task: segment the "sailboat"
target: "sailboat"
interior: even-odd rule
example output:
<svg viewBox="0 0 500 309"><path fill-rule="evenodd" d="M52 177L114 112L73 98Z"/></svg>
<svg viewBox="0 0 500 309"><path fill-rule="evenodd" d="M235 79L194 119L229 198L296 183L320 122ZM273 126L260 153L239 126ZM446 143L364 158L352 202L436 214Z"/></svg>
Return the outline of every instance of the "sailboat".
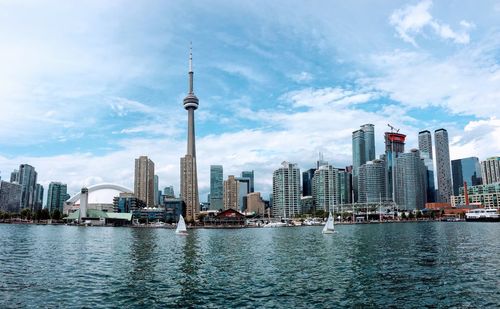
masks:
<svg viewBox="0 0 500 309"><path fill-rule="evenodd" d="M334 220L331 212L329 212L329 216L327 221L322 231L323 234L330 234L334 233Z"/></svg>
<svg viewBox="0 0 500 309"><path fill-rule="evenodd" d="M187 230L186 225L184 219L182 215L180 215L179 218L179 220L177 224L176 233L179 234L187 234Z"/></svg>

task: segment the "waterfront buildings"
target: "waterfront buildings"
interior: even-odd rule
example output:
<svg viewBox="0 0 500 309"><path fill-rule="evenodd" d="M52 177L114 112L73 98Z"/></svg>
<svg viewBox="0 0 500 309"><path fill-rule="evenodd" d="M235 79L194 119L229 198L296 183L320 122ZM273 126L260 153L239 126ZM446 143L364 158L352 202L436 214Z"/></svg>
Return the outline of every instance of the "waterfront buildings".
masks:
<svg viewBox="0 0 500 309"><path fill-rule="evenodd" d="M434 167L433 160L429 157L429 153L425 152L421 152L420 155L423 160L424 164L426 168L426 202L428 203L432 203L436 202L436 193L434 175L435 175L434 171Z"/></svg>
<svg viewBox="0 0 500 309"><path fill-rule="evenodd" d="M0 179L0 210L4 212L8 212L19 213L21 209L21 204L22 186L19 184L10 182L2 181Z"/></svg>
<svg viewBox="0 0 500 309"><path fill-rule="evenodd" d="M249 179L249 192L255 192L254 179L254 172L253 170L251 171L243 171L241 174L241 178L245 178Z"/></svg>
<svg viewBox="0 0 500 309"><path fill-rule="evenodd" d="M338 169L338 176L337 187L339 198L339 204L350 204L352 201L352 185L351 187L352 179L352 174L346 169Z"/></svg>
<svg viewBox="0 0 500 309"><path fill-rule="evenodd" d="M482 180L484 184L490 184L500 182L500 157L496 156L498 157L493 157L489 158L486 160L481 162L481 170Z"/></svg>
<svg viewBox="0 0 500 309"><path fill-rule="evenodd" d="M274 217L278 217L291 218L300 213L300 199L301 195L300 188L300 170L296 164L291 163L284 161L281 168L278 169L273 172L273 182L272 205L272 212Z"/></svg>
<svg viewBox="0 0 500 309"><path fill-rule="evenodd" d="M210 210L219 210L224 209L224 200L223 169L223 165L210 165L210 200L209 198L210 205Z"/></svg>
<svg viewBox="0 0 500 309"><path fill-rule="evenodd" d="M395 164L396 160L400 154L404 153L404 150L406 135L399 133L389 132L385 132L385 151L386 183L386 198L389 200L395 201L395 196L397 193L397 188L393 179L395 179Z"/></svg>
<svg viewBox="0 0 500 309"><path fill-rule="evenodd" d="M238 211L242 212L246 211L247 205L247 194L250 193L250 179L248 178L243 178L239 177L235 179L238 181L238 203L239 207Z"/></svg>
<svg viewBox="0 0 500 309"><path fill-rule="evenodd" d="M47 202L46 206L50 213L53 213L57 209L62 215L64 208L64 204L70 197L67 191L67 185L60 182L51 182L48 187Z"/></svg>
<svg viewBox="0 0 500 309"><path fill-rule="evenodd" d="M437 184L438 189L437 200L439 202L443 202L450 203L450 197L452 194L452 186L450 162L449 147L449 143L447 130L442 128L435 130L434 135L435 142L436 162Z"/></svg>
<svg viewBox="0 0 500 309"><path fill-rule="evenodd" d="M154 180L155 171L154 162L146 156L141 156L135 160L135 168L134 189L134 193L136 197L144 201L149 208L155 206L155 178Z"/></svg>
<svg viewBox="0 0 500 309"><path fill-rule="evenodd" d="M133 193L124 192L113 198L113 206L114 212L121 213L131 213L141 208L145 208L147 206L145 202L141 199L137 198Z"/></svg>
<svg viewBox="0 0 500 309"><path fill-rule="evenodd" d="M427 175L426 174L426 168L424 163L420 156L420 152L416 149L413 149L409 152L400 154L396 160L396 175L395 179L396 191L396 203L400 209L411 210L424 209L426 200L426 188L425 184Z"/></svg>
<svg viewBox="0 0 500 309"><path fill-rule="evenodd" d="M432 140L432 136L430 131L426 130L422 131L420 131L418 135L418 140L419 148L420 152L423 157L427 155L428 158L432 160L433 159Z"/></svg>
<svg viewBox="0 0 500 309"><path fill-rule="evenodd" d="M153 192L154 199L154 203L153 201L154 206L156 206L160 204L159 183L159 179L158 175L154 175L154 194Z"/></svg>
<svg viewBox="0 0 500 309"><path fill-rule="evenodd" d="M261 196L260 192L252 192L247 195L246 201L247 199L247 207L246 212L249 213L254 213L254 214L259 216L263 216L265 212L265 203Z"/></svg>
<svg viewBox="0 0 500 309"><path fill-rule="evenodd" d="M459 194L451 197L451 203L453 207L460 205L464 205L468 204L475 205L481 205L485 207L500 208L500 182L496 182L498 183L487 184L467 187L468 201L466 201L464 187L459 187Z"/></svg>
<svg viewBox="0 0 500 309"><path fill-rule="evenodd" d="M21 209L29 209L33 211L35 210L35 199L36 191L37 173L34 167L28 164L21 164L19 168L19 183L22 187L21 200Z"/></svg>
<svg viewBox="0 0 500 309"><path fill-rule="evenodd" d="M171 222L178 222L180 214L185 215L185 206L184 201L180 198L175 198L164 196L163 199L163 205L165 209L165 213L166 221Z"/></svg>
<svg viewBox="0 0 500 309"><path fill-rule="evenodd" d="M302 196L301 199L301 213L304 214L313 214L315 211L314 200L312 196Z"/></svg>
<svg viewBox="0 0 500 309"><path fill-rule="evenodd" d="M469 157L467 158L459 159L451 161L452 170L453 188L453 195L459 195L459 188L464 186L464 182L466 182L468 186L476 186L482 184L481 171L478 157Z"/></svg>
<svg viewBox="0 0 500 309"><path fill-rule="evenodd" d="M189 221L195 220L199 212L199 200L198 187L197 170L196 157L194 111L199 107L199 101L194 92L193 82L192 53L190 51L189 66L189 90L188 95L183 99L183 104L188 113L188 131L187 152L185 156L180 159L181 196L186 206L186 220Z"/></svg>
<svg viewBox="0 0 500 309"><path fill-rule="evenodd" d="M44 191L44 187L40 184L37 183L36 185L35 192L34 211L37 211L42 209L43 205Z"/></svg>
<svg viewBox="0 0 500 309"><path fill-rule="evenodd" d="M354 202L358 202L358 176L359 168L368 161L374 160L375 158L374 125L370 124L362 125L360 129L353 132L352 135L352 148L353 170L352 174L353 184Z"/></svg>
<svg viewBox="0 0 500 309"><path fill-rule="evenodd" d="M240 206L239 201L240 201L239 196L239 190L240 186L238 181L234 175L229 175L227 179L227 180L224 181L223 199L224 209L230 209L239 210Z"/></svg>
<svg viewBox="0 0 500 309"><path fill-rule="evenodd" d="M337 186L338 170L331 165L327 164L321 166L315 171L313 179L313 196L315 208L317 210L324 210L325 212L332 211L334 206L339 204L338 188Z"/></svg>
<svg viewBox="0 0 500 309"><path fill-rule="evenodd" d="M302 173L302 196L312 196L312 180L314 176L314 172L317 170L315 168L312 168L305 171Z"/></svg>
<svg viewBox="0 0 500 309"><path fill-rule="evenodd" d="M386 190L385 186L386 184L385 175L386 171L385 166L385 161L377 159L376 160L370 161L360 167L359 174L359 202L364 203L378 203L381 201L385 201L386 195Z"/></svg>

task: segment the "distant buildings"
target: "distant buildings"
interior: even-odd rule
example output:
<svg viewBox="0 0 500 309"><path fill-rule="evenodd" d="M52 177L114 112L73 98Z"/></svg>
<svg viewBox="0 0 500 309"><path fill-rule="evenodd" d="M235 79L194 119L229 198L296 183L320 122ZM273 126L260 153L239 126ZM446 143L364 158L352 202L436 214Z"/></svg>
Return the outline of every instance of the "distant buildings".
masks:
<svg viewBox="0 0 500 309"><path fill-rule="evenodd" d="M71 198L67 192L67 185L60 182L51 182L48 187L47 202L47 207L50 213L54 212L57 208L62 215L64 208L64 202Z"/></svg>
<svg viewBox="0 0 500 309"><path fill-rule="evenodd" d="M315 171L313 179L313 198L316 211L317 210L323 210L326 212L333 211L333 207L339 204L339 198L337 182L338 174L338 170L331 165L327 164L321 166Z"/></svg>
<svg viewBox="0 0 500 309"><path fill-rule="evenodd" d="M432 136L430 131L426 130L419 132L418 137L419 151L420 149L421 156L426 156L423 154L427 154L427 157L432 160L433 159L432 140Z"/></svg>
<svg viewBox="0 0 500 309"><path fill-rule="evenodd" d="M42 209L43 205L44 195L44 187L40 184L37 183L36 185L35 192L34 211L38 211Z"/></svg>
<svg viewBox="0 0 500 309"><path fill-rule="evenodd" d="M285 161L282 163L282 167L273 172L273 182L272 205L273 216L278 217L291 218L300 213L300 200L301 196L300 187L300 170L297 165Z"/></svg>
<svg viewBox="0 0 500 309"><path fill-rule="evenodd" d="M22 187L20 184L3 181L0 181L0 210L4 212L8 212L19 213L21 209L21 203Z"/></svg>
<svg viewBox="0 0 500 309"><path fill-rule="evenodd" d="M420 156L419 150L413 149L408 153L401 153L396 160L396 203L400 209L413 210L425 209L426 197L426 188L425 184L427 175L426 174L426 168L424 163Z"/></svg>
<svg viewBox="0 0 500 309"><path fill-rule="evenodd" d="M261 196L260 192L252 192L247 195L247 207L246 212L249 213L253 213L256 215L263 216L265 213L265 203Z"/></svg>
<svg viewBox="0 0 500 309"><path fill-rule="evenodd" d="M233 175L229 175L227 179L227 180L224 181L223 200L224 208L225 210L229 209L233 209L239 211L240 206L239 201L239 183L235 176Z"/></svg>
<svg viewBox="0 0 500 309"><path fill-rule="evenodd" d="M487 184L467 187L468 197L468 201L465 200L464 187L459 188L459 195L453 196L451 198L451 202L452 206L463 205L467 204L476 205L482 205L485 207L500 208L500 181L495 183Z"/></svg>
<svg viewBox="0 0 500 309"><path fill-rule="evenodd" d="M155 192L155 181L154 177L155 173L154 163L146 156L141 156L135 160L135 169L134 188L134 192L135 196L145 202L148 207L154 207L156 199Z"/></svg>
<svg viewBox="0 0 500 309"><path fill-rule="evenodd" d="M223 173L223 165L211 165L210 168L210 210L219 210L224 209L224 196Z"/></svg>
<svg viewBox="0 0 500 309"><path fill-rule="evenodd" d="M312 196L312 180L314 176L314 172L316 171L316 168L312 168L307 170L302 173L302 196Z"/></svg>
<svg viewBox="0 0 500 309"><path fill-rule="evenodd" d="M167 196L169 198L175 198L175 195L173 186L167 186L169 187L165 187L163 191L163 195Z"/></svg>
<svg viewBox="0 0 500 309"><path fill-rule="evenodd" d="M500 157L491 157L486 160L481 162L481 171L482 179L484 184L491 184L495 183L500 182Z"/></svg>
<svg viewBox="0 0 500 309"><path fill-rule="evenodd" d="M393 180L395 177L395 163L400 154L404 153L404 150L406 135L399 133L389 132L385 132L384 136L385 138L385 151L386 183L386 196L388 200L395 201L395 195L397 195L397 188Z"/></svg>
<svg viewBox="0 0 500 309"><path fill-rule="evenodd" d="M471 157L467 158L453 160L451 162L452 169L453 189L453 195L458 195L460 187L464 187L464 182L466 182L468 186L476 186L482 184L481 171L479 160L477 157Z"/></svg>
<svg viewBox="0 0 500 309"><path fill-rule="evenodd" d="M339 200L339 204L348 204L352 203L352 174L346 169L339 169L338 172L338 179L337 184Z"/></svg>
<svg viewBox="0 0 500 309"><path fill-rule="evenodd" d="M441 128L442 129L435 130L434 135L435 142L436 160L436 167L438 192L437 199L438 202L450 203L450 197L452 194L451 170L449 149L449 145L448 134L446 130Z"/></svg>
<svg viewBox="0 0 500 309"><path fill-rule="evenodd" d="M359 173L359 186L360 190L359 195L359 202L364 203L378 203L385 200L386 196L386 190L385 186L386 184L385 175L386 171L385 166L385 161L377 159L376 160L370 161L365 164L361 166Z"/></svg>
<svg viewBox="0 0 500 309"><path fill-rule="evenodd" d="M142 200L138 198L132 193L128 193L124 192L126 193L120 193L119 196L113 198L113 206L114 212L119 213L131 213L138 210L138 209L146 207L146 203Z"/></svg>
<svg viewBox="0 0 500 309"><path fill-rule="evenodd" d="M154 175L154 195L153 193L154 199L154 206L156 206L160 204L159 183L159 179L158 175Z"/></svg>
<svg viewBox="0 0 500 309"><path fill-rule="evenodd" d="M28 164L21 164L19 168L19 183L22 187L21 202L21 209L26 209L35 210L35 197L36 193L37 173L34 167Z"/></svg>
<svg viewBox="0 0 500 309"><path fill-rule="evenodd" d="M241 178L245 178L249 179L249 192L255 192L254 179L254 172L253 170L251 171L243 171L241 174Z"/></svg>

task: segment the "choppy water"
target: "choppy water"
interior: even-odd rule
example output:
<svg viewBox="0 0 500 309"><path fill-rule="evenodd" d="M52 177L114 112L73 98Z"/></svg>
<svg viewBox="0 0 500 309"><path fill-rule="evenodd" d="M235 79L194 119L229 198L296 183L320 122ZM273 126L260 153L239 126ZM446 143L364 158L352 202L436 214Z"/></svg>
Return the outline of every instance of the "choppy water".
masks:
<svg viewBox="0 0 500 309"><path fill-rule="evenodd" d="M500 303L500 223L414 223L399 224L337 226L338 233L331 235L321 235L321 227L225 230L190 230L188 236L176 236L173 230L150 229L15 225L0 224L0 307L89 307L213 307L282 307L298 308L345 307L497 307Z"/></svg>

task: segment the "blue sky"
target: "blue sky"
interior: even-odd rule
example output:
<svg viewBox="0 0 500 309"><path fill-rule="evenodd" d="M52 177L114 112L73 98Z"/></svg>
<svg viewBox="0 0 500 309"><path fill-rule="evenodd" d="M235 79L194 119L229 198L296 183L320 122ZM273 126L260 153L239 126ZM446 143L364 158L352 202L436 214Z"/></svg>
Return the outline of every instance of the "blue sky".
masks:
<svg viewBox="0 0 500 309"><path fill-rule="evenodd" d="M161 186L172 185L179 190L179 158L184 155L187 116L181 102L187 91L187 65L189 42L193 42L196 93L201 102L196 114L197 149L200 191L204 201L209 185L209 164L223 164L225 176L253 169L256 174L256 189L266 194L270 191L272 171L284 160L295 162L303 169L312 167L320 151L331 164L342 167L351 163L351 132L364 123L375 123L377 154L382 153L383 134L389 122L408 135L407 149L415 147L418 130L446 127L450 135L451 159L475 155L481 159L500 154L500 1L210 1L89 1L77 4L60 1L0 1L0 167L2 178L8 178L11 171L22 162L34 165L39 173L39 181L46 186L51 181L67 182L72 194L82 186L105 181L132 187L134 158L146 154L155 162Z"/></svg>

